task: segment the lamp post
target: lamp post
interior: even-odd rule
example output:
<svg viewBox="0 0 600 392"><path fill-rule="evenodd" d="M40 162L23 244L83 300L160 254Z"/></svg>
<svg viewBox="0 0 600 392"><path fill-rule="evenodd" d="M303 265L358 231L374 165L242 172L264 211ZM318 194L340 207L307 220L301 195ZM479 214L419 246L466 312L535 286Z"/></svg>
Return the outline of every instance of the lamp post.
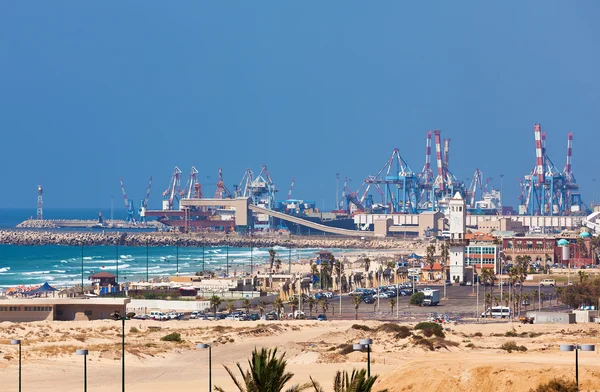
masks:
<svg viewBox="0 0 600 392"><path fill-rule="evenodd" d="M84 368L84 392L87 392L87 360L88 350L82 349L80 350L76 350L76 355L81 355L83 356Z"/></svg>
<svg viewBox="0 0 600 392"><path fill-rule="evenodd" d="M83 297L84 293L84 251L83 242L81 242L81 294Z"/></svg>
<svg viewBox="0 0 600 392"><path fill-rule="evenodd" d="M202 236L202 256L203 272L205 271L205 238L206 237Z"/></svg>
<svg viewBox="0 0 600 392"><path fill-rule="evenodd" d="M373 342L372 339L368 338L366 339L361 339L358 344L354 344L353 346L353 350L356 351L361 351L366 350L367 352L367 377L370 377L370 352L371 352L370 348Z"/></svg>
<svg viewBox="0 0 600 392"><path fill-rule="evenodd" d="M575 344L560 344L560 351L575 351L575 360L576 382L576 386L579 391L579 386L578 379L579 381L578 362L578 350L585 351L595 351L595 345L591 344L581 344L583 345Z"/></svg>
<svg viewBox="0 0 600 392"><path fill-rule="evenodd" d="M116 321L121 320L122 322L122 392L125 392L125 321L136 315L132 312L125 314L127 315L122 315L118 312L115 312L110 315L112 319Z"/></svg>
<svg viewBox="0 0 600 392"><path fill-rule="evenodd" d="M226 245L226 275L228 278L229 274L229 246L227 234L225 239Z"/></svg>
<svg viewBox="0 0 600 392"><path fill-rule="evenodd" d="M288 240L288 262L289 266L288 273L291 274L291 241Z"/></svg>
<svg viewBox="0 0 600 392"><path fill-rule="evenodd" d="M147 238L146 243L146 282L149 282L149 242Z"/></svg>
<svg viewBox="0 0 600 392"><path fill-rule="evenodd" d="M253 275L253 246L252 235L252 231L250 234L250 268L251 266L250 273L252 277Z"/></svg>
<svg viewBox="0 0 600 392"><path fill-rule="evenodd" d="M22 352L21 348L22 348L21 340L18 340L14 339L16 340L11 340L11 345L18 345L19 357L19 362L18 381L18 391L21 392L21 388L22 384L21 382L22 364L22 357L21 352Z"/></svg>
<svg viewBox="0 0 600 392"><path fill-rule="evenodd" d="M503 189L503 180L504 174L500 174L500 211L500 215L503 215L503 193L502 195Z"/></svg>
<svg viewBox="0 0 600 392"><path fill-rule="evenodd" d="M208 348L208 368L209 372L208 385L208 391L210 392L212 389L212 368L211 364L212 358L211 360L212 352L212 348L211 344L198 344L197 347L199 349L204 349Z"/></svg>
<svg viewBox="0 0 600 392"><path fill-rule="evenodd" d="M176 273L178 276L179 272L179 239L177 239L176 244Z"/></svg>
<svg viewBox="0 0 600 392"><path fill-rule="evenodd" d="M118 286L119 278L119 247L117 242L116 247L116 277L115 281L117 284Z"/></svg>

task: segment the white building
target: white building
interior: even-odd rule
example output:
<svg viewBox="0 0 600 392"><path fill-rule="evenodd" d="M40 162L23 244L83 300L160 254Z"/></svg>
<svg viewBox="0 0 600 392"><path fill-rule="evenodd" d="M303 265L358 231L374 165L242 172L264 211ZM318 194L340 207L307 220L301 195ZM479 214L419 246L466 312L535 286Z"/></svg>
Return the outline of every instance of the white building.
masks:
<svg viewBox="0 0 600 392"><path fill-rule="evenodd" d="M450 238L449 242L450 264L449 269L451 282L461 282L464 280L465 272L464 252L467 241L465 240L466 226L466 203L458 191L453 198L449 201L448 208Z"/></svg>

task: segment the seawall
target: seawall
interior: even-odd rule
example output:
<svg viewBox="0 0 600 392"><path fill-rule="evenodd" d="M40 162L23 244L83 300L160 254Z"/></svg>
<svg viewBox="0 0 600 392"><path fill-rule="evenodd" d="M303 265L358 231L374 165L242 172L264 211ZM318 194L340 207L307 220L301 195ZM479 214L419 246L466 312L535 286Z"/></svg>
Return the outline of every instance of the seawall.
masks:
<svg viewBox="0 0 600 392"><path fill-rule="evenodd" d="M399 239L365 239L321 237L301 237L272 235L268 236L260 234L251 236L234 234L226 236L222 235L212 235L204 237L197 235L166 233L89 232L84 233L74 232L33 231L21 230L0 230L0 244L7 244L29 246L56 245L78 246L82 245L87 246L115 245L128 246L166 246L197 247L208 246L257 247L266 248L276 246L303 248L342 248L365 249L414 249L423 246L424 242L419 240L404 241Z"/></svg>

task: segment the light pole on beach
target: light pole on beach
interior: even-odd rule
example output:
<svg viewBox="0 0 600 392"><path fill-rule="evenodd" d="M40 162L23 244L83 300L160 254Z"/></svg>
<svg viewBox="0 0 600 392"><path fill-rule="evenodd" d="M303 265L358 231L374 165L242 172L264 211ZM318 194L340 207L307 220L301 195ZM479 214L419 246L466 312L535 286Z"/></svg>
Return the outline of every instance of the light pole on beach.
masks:
<svg viewBox="0 0 600 392"><path fill-rule="evenodd" d="M211 359L212 353L212 348L211 344L198 344L197 347L199 349L204 349L208 348L208 368L209 372L208 385L208 391L210 392L212 389L212 364L211 366L212 357Z"/></svg>
<svg viewBox="0 0 600 392"><path fill-rule="evenodd" d="M21 340L14 339L16 340L11 340L11 345L18 345L18 347L19 355L18 353L19 359L18 380L18 391L21 392L22 382L21 384L22 362L22 353L21 355L22 347Z"/></svg>
<svg viewBox="0 0 600 392"><path fill-rule="evenodd" d="M87 392L87 360L88 350L80 349L82 350L76 350L76 355L80 355L83 356L84 368L84 392Z"/></svg>
<svg viewBox="0 0 600 392"><path fill-rule="evenodd" d="M367 377L370 377L370 355L371 351L370 348L373 342L372 339L368 338L366 339L361 339L358 344L353 344L353 350L356 351L362 351L366 350L367 354Z"/></svg>
<svg viewBox="0 0 600 392"><path fill-rule="evenodd" d="M176 244L176 274L179 275L179 239L177 239Z"/></svg>
<svg viewBox="0 0 600 392"><path fill-rule="evenodd" d="M575 358L576 380L576 386L579 391L579 385L578 380L579 382L578 361L578 350L585 351L595 351L595 345L591 344L581 344L583 345L575 344L560 344L560 351L575 351Z"/></svg>
<svg viewBox="0 0 600 392"><path fill-rule="evenodd" d="M205 269L205 238L206 237L202 236L202 260L203 268L202 270L204 273Z"/></svg>
<svg viewBox="0 0 600 392"><path fill-rule="evenodd" d="M121 320L122 322L122 392L125 392L125 321L136 315L132 312L122 316L119 312L115 312L110 315L112 319L116 321Z"/></svg>
<svg viewBox="0 0 600 392"><path fill-rule="evenodd" d="M225 237L226 247L226 275L228 278L229 274L229 245L227 233Z"/></svg>

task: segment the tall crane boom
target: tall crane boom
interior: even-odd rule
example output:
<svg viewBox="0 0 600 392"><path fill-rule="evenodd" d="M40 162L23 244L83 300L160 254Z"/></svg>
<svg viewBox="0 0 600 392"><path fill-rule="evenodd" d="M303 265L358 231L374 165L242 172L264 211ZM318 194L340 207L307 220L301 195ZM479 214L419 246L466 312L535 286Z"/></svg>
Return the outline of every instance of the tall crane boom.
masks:
<svg viewBox="0 0 600 392"><path fill-rule="evenodd" d="M292 182L289 189L288 196L288 200L290 200L292 196L292 193L295 182L295 176L292 180Z"/></svg>
<svg viewBox="0 0 600 392"><path fill-rule="evenodd" d="M126 222L131 223L137 223L136 220L134 206L133 200L128 199L125 189L124 184L122 177L121 176L120 181L121 187L125 205L128 215L126 221Z"/></svg>
<svg viewBox="0 0 600 392"><path fill-rule="evenodd" d="M145 198L143 204L144 208L147 208L148 203L151 190L152 181L152 177L150 177L146 193Z"/></svg>
<svg viewBox="0 0 600 392"><path fill-rule="evenodd" d="M173 208L174 198L178 197L180 185L180 178L181 170L176 166L174 169L173 174L168 187L162 194L164 199L163 204L163 210L170 210Z"/></svg>

